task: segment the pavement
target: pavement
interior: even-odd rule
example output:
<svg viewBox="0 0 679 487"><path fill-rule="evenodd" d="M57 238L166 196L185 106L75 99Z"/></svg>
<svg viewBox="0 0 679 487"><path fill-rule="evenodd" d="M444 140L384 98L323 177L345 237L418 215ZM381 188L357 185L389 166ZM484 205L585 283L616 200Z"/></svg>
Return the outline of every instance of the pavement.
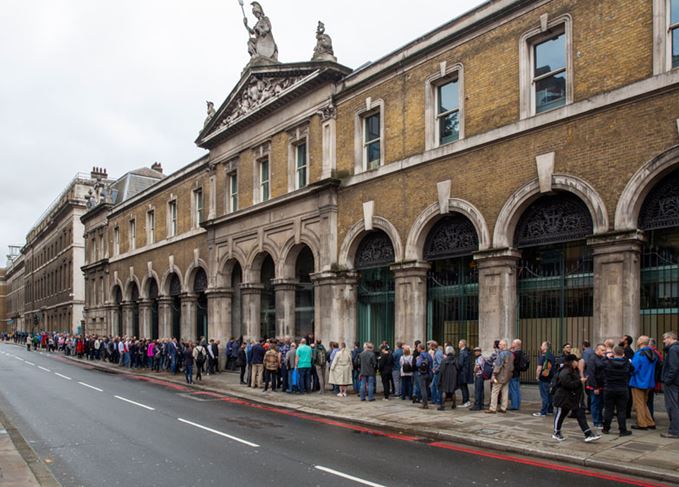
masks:
<svg viewBox="0 0 679 487"><path fill-rule="evenodd" d="M598 442L584 443L582 434L574 419L567 419L564 425L565 442L558 443L551 439L553 417L537 418L531 415L540 408L537 387L523 385L522 390L524 398L521 410L492 415L459 407L455 410L438 411L434 408L423 410L409 402L396 399L385 401L377 394L374 402L361 402L354 394L342 399L329 392L303 395L267 392L241 385L237 374L229 372L205 377L202 383L193 386L197 389L226 394L262 404L400 433L465 444L500 451L518 453L529 456L617 472L679 484L679 440L661 438L659 433L666 430L669 422L663 406L656 411L657 431L634 431L632 436L618 437L614 419L612 434L603 436ZM132 374L187 386L183 375L132 370L103 362L82 360L68 356L71 361L84 362L95 367L126 374ZM657 396L656 404L663 402L662 396ZM490 393L486 390L487 401Z"/></svg>
<svg viewBox="0 0 679 487"><path fill-rule="evenodd" d="M494 416L458 408L454 411L422 410L402 400L361 402L354 396L339 398L332 394L291 395L251 389L238 384L238 376L229 372L206 377L202 384L188 386L182 376L125 369L106 363L85 361L57 354L26 352L24 348L0 344L0 405L64 486L94 485L89 479L97 479L97 485L134 483L144 477L146 485L211 485L215 483L234 485L350 485L346 479L366 485L411 485L431 482L444 485L496 485L498 481L511 484L530 482L534 487L562 482L601 486L612 483L645 486L662 485L629 477L633 476L679 484L678 440L661 439L658 434L668 422L663 413L659 413L659 432L635 432L632 437L605 436L596 443L585 444L574 420L566 420L566 441L559 444L551 439L550 419L531 417L536 397L534 389L526 385L524 411ZM0 465L5 465L5 454L0 450Z"/></svg>

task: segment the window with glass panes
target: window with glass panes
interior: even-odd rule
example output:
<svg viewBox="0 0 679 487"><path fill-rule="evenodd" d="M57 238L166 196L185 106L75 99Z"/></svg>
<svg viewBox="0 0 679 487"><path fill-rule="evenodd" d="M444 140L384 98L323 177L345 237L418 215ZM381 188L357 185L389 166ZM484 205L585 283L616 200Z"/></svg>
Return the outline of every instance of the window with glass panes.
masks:
<svg viewBox="0 0 679 487"><path fill-rule="evenodd" d="M147 232L147 244L153 244L155 240L155 212L150 210L147 214L147 224L146 228Z"/></svg>
<svg viewBox="0 0 679 487"><path fill-rule="evenodd" d="M296 159L296 190L304 187L308 184L307 177L307 146L306 142L295 145Z"/></svg>
<svg viewBox="0 0 679 487"><path fill-rule="evenodd" d="M269 161L267 157L259 162L260 182L260 191L261 201L267 201L270 197L270 180Z"/></svg>
<svg viewBox="0 0 679 487"><path fill-rule="evenodd" d="M453 79L440 84L436 87L437 115L437 129L439 146L455 141L459 139L459 102L458 79Z"/></svg>
<svg viewBox="0 0 679 487"><path fill-rule="evenodd" d="M114 255L119 255L120 253L120 231L119 227L115 227L114 230L114 234L113 238L114 242Z"/></svg>
<svg viewBox="0 0 679 487"><path fill-rule="evenodd" d="M674 68L679 66L679 0L669 0L669 26L668 31L671 38L671 66Z"/></svg>
<svg viewBox="0 0 679 487"><path fill-rule="evenodd" d="M169 222L169 231L168 233L170 237L177 235L177 201L172 201L168 204Z"/></svg>
<svg viewBox="0 0 679 487"><path fill-rule="evenodd" d="M136 247L136 219L135 221L134 219L129 221L129 246L130 250L134 250Z"/></svg>
<svg viewBox="0 0 679 487"><path fill-rule="evenodd" d="M229 175L229 185L230 211L233 212L238 210L238 185L237 172L234 172Z"/></svg>
<svg viewBox="0 0 679 487"><path fill-rule="evenodd" d="M203 194L202 189L198 189L194 191L194 226L197 227L202 223L203 217Z"/></svg>
<svg viewBox="0 0 679 487"><path fill-rule="evenodd" d="M380 113L379 111L365 117L363 122L364 126L364 158L367 170L379 168L380 164L381 154L381 126Z"/></svg>
<svg viewBox="0 0 679 487"><path fill-rule="evenodd" d="M567 67L566 38L564 30L562 29L549 37L534 43L532 47L532 81L535 105L535 113L541 113L565 105L566 101Z"/></svg>

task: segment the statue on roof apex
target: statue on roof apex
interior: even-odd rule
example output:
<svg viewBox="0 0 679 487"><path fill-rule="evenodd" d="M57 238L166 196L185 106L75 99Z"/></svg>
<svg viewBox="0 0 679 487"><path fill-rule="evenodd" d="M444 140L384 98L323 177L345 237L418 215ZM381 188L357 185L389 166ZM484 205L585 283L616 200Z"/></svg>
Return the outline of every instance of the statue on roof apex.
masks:
<svg viewBox="0 0 679 487"><path fill-rule="evenodd" d="M317 43L314 49L314 51L311 61L330 61L335 62L338 60L334 55L331 37L325 33L325 27L323 22L319 21L317 27L316 35Z"/></svg>
<svg viewBox="0 0 679 487"><path fill-rule="evenodd" d="M204 122L204 127L207 126L207 125L214 116L216 112L216 111L214 107L214 103L211 101L206 101L207 107L207 116Z"/></svg>
<svg viewBox="0 0 679 487"><path fill-rule="evenodd" d="M250 36L248 43L248 51L251 57L249 65L261 65L278 63L278 49L272 33L272 26L269 18L265 15L262 7L259 2L252 2L252 12L258 21L252 28L248 25L248 21L243 8L243 0L239 0L244 15L243 19L245 27Z"/></svg>

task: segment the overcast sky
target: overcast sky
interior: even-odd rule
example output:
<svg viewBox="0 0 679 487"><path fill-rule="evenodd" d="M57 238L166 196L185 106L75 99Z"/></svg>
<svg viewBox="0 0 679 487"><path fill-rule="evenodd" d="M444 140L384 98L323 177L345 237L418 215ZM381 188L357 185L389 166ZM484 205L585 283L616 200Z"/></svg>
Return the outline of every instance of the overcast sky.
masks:
<svg viewBox="0 0 679 487"><path fill-rule="evenodd" d="M9 244L24 244L26 233L77 172L89 172L92 166L105 167L113 178L135 168L161 161L167 175L203 155L193 143L205 117L205 100L213 100L218 107L237 82L248 59L247 40L238 0L0 0L0 243L0 265L4 264ZM283 0L261 0L264 10L271 20L281 62L309 61L315 44L316 21L323 20L340 63L352 68L379 58L479 4L480 0L343 0L339 1ZM251 26L254 22L247 0L246 7Z"/></svg>

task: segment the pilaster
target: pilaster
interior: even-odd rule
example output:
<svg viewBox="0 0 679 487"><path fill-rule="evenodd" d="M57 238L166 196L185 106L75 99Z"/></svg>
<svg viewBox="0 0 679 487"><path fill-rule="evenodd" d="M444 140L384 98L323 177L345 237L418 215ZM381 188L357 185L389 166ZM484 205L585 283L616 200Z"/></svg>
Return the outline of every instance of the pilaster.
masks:
<svg viewBox="0 0 679 487"><path fill-rule="evenodd" d="M163 296L158 299L159 305L158 315L159 323L159 335L163 338L181 338L179 337L172 337L172 312L171 307L173 299L170 297Z"/></svg>
<svg viewBox="0 0 679 487"><path fill-rule="evenodd" d="M181 321L181 336L185 339L195 340L199 337L195 337L196 327L196 311L198 296L192 293L185 293L181 295L182 318Z"/></svg>
<svg viewBox="0 0 679 487"><path fill-rule="evenodd" d="M327 271L313 274L310 276L314 284L315 298L315 337L323 339L326 343L329 341L346 342L349 347L355 341L357 334L357 289L358 275L354 272L337 272Z"/></svg>
<svg viewBox="0 0 679 487"><path fill-rule="evenodd" d="M259 283L241 283L241 291L243 315L242 317L245 330L245 338L259 338L261 329L261 293L263 289L263 285Z"/></svg>
<svg viewBox="0 0 679 487"><path fill-rule="evenodd" d="M297 286L297 281L293 279L273 279L272 282L275 291L276 307L276 337L282 337L288 335L295 336L295 294Z"/></svg>
<svg viewBox="0 0 679 487"><path fill-rule="evenodd" d="M141 337L148 338L150 339L151 335L151 325L152 301L147 299L143 299L139 301L140 330Z"/></svg>
<svg viewBox="0 0 679 487"><path fill-rule="evenodd" d="M428 340L426 323L427 273L431 266L425 262L409 262L393 265L390 269L394 272L395 284L395 340L411 343L418 339L424 341Z"/></svg>

